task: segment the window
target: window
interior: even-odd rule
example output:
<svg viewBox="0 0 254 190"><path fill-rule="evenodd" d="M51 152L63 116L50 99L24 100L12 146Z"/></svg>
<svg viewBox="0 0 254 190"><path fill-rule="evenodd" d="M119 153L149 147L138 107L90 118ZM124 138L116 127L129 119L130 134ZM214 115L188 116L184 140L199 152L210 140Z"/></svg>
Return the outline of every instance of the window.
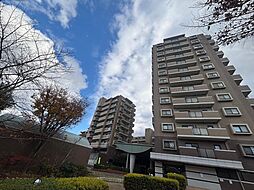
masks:
<svg viewBox="0 0 254 190"><path fill-rule="evenodd" d="M217 81L219 82L212 82L211 85L213 89L224 89L226 87L224 83L221 81Z"/></svg>
<svg viewBox="0 0 254 190"><path fill-rule="evenodd" d="M195 44L197 45L193 45L194 50L201 49L204 47L200 44Z"/></svg>
<svg viewBox="0 0 254 190"><path fill-rule="evenodd" d="M174 150L176 149L176 145L175 141L169 140L163 140L163 149Z"/></svg>
<svg viewBox="0 0 254 190"><path fill-rule="evenodd" d="M168 117L168 116L172 116L172 110L170 109L161 109L161 116Z"/></svg>
<svg viewBox="0 0 254 190"><path fill-rule="evenodd" d="M162 52L157 52L157 56L165 55L164 54L163 50Z"/></svg>
<svg viewBox="0 0 254 190"><path fill-rule="evenodd" d="M181 88L185 91L189 91L194 90L194 86L184 86Z"/></svg>
<svg viewBox="0 0 254 190"><path fill-rule="evenodd" d="M167 71L165 70L162 70L158 71L158 73L159 76L163 75L167 75Z"/></svg>
<svg viewBox="0 0 254 190"><path fill-rule="evenodd" d="M195 35L189 37L190 40L197 39L197 36Z"/></svg>
<svg viewBox="0 0 254 190"><path fill-rule="evenodd" d="M211 63L207 63L209 64L203 64L202 66L203 70L210 70L215 68L213 64Z"/></svg>
<svg viewBox="0 0 254 190"><path fill-rule="evenodd" d="M168 83L168 79L166 78L160 78L159 80L159 84L163 84Z"/></svg>
<svg viewBox="0 0 254 190"><path fill-rule="evenodd" d="M200 42L198 39L193 39L195 40L191 40L191 44L196 44Z"/></svg>
<svg viewBox="0 0 254 190"><path fill-rule="evenodd" d="M166 63L160 63L162 64L158 64L158 68L165 68L166 67Z"/></svg>
<svg viewBox="0 0 254 190"><path fill-rule="evenodd" d="M252 134L247 124L231 124L231 128L232 128L234 134Z"/></svg>
<svg viewBox="0 0 254 190"><path fill-rule="evenodd" d="M227 108L223 108L224 114L226 116L240 116L241 115L240 110L236 107L225 107Z"/></svg>
<svg viewBox="0 0 254 190"><path fill-rule="evenodd" d="M221 145L214 145L214 150L221 150Z"/></svg>
<svg viewBox="0 0 254 190"><path fill-rule="evenodd" d="M210 60L209 56L202 56L204 57L200 57L199 60L201 62L205 62L210 61Z"/></svg>
<svg viewBox="0 0 254 190"><path fill-rule="evenodd" d="M191 78L191 76L184 76L179 78L181 79L179 80L190 80Z"/></svg>
<svg viewBox="0 0 254 190"><path fill-rule="evenodd" d="M192 130L194 135L201 135L208 136L208 132L207 129L203 128L193 128Z"/></svg>
<svg viewBox="0 0 254 190"><path fill-rule="evenodd" d="M196 53L197 56L204 55L206 54L206 51L202 49L203 50L197 50Z"/></svg>
<svg viewBox="0 0 254 190"><path fill-rule="evenodd" d="M206 75L208 79L212 79L219 78L220 77L218 73L219 72L208 72L210 73L206 73Z"/></svg>
<svg viewBox="0 0 254 190"><path fill-rule="evenodd" d="M216 94L217 100L220 101L232 101L233 99L230 94L231 93L219 93L221 94Z"/></svg>
<svg viewBox="0 0 254 190"><path fill-rule="evenodd" d="M168 93L169 92L169 88L167 87L160 87L159 89L159 93Z"/></svg>
<svg viewBox="0 0 254 190"><path fill-rule="evenodd" d="M183 72L188 71L188 68L179 68L178 70L179 72Z"/></svg>
<svg viewBox="0 0 254 190"><path fill-rule="evenodd" d="M186 97L185 100L186 103L197 103L198 102L198 98L196 97Z"/></svg>
<svg viewBox="0 0 254 190"><path fill-rule="evenodd" d="M170 104L171 102L169 97L161 97L160 100L160 104Z"/></svg>
<svg viewBox="0 0 254 190"><path fill-rule="evenodd" d="M241 145L242 150L245 156L254 156L254 145Z"/></svg>
<svg viewBox="0 0 254 190"><path fill-rule="evenodd" d="M162 46L157 46L157 51L163 50L165 48Z"/></svg>
<svg viewBox="0 0 254 190"><path fill-rule="evenodd" d="M158 57L157 60L158 62L163 61L165 61L165 57Z"/></svg>
<svg viewBox="0 0 254 190"><path fill-rule="evenodd" d="M162 130L163 131L174 131L174 124L172 123L163 123L161 124Z"/></svg>
<svg viewBox="0 0 254 190"><path fill-rule="evenodd" d="M200 111L189 111L189 116L194 118L201 117L202 117L202 112Z"/></svg>
<svg viewBox="0 0 254 190"><path fill-rule="evenodd" d="M199 147L198 144L194 143L185 143L185 147L191 147L198 148Z"/></svg>

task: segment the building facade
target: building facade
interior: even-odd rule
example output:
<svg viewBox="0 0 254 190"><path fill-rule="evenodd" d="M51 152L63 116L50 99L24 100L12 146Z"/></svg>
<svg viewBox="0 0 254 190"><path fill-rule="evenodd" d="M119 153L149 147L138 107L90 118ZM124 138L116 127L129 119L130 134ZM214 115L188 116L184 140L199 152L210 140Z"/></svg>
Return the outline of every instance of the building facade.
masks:
<svg viewBox="0 0 254 190"><path fill-rule="evenodd" d="M87 138L91 144L95 152L100 152L107 153L112 145L116 142L125 142L130 143L132 139L133 128L134 126L135 106L129 99L120 95L115 97L107 99L103 97L99 100L98 104L89 128L87 132L85 133Z"/></svg>
<svg viewBox="0 0 254 190"><path fill-rule="evenodd" d="M131 142L131 143L136 144L143 144L154 145L154 133L153 129L149 128L146 128L145 131L145 136L137 136L133 137L133 138Z"/></svg>
<svg viewBox="0 0 254 190"><path fill-rule="evenodd" d="M224 53L219 51L219 47L209 35L200 34L188 37L181 35L165 39L162 43L154 45L152 49L152 78L153 121L155 140L155 149L150 155L155 167L155 175L161 176L169 171L181 172L185 174L188 180L189 185L192 186L212 190L224 190L228 189L235 190L249 190L254 189L254 99L248 98L251 91L249 87L245 85L241 85L242 78L239 74L234 75L235 70L234 66L229 64L229 60L223 57Z"/></svg>

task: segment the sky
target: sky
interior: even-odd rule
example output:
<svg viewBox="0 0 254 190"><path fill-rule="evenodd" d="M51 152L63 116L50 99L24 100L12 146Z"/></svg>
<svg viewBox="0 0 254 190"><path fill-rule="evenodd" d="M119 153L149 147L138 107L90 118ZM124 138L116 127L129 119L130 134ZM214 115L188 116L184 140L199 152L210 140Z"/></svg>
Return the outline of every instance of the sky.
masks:
<svg viewBox="0 0 254 190"><path fill-rule="evenodd" d="M148 127L152 128L152 108L151 61L151 51L152 45L162 42L164 38L181 34L191 35L201 33L210 34L204 29L190 28L183 26L192 22L198 11L193 8L195 1L183 0L180 1L168 0L69 0L4 0L3 3L17 7L19 12L24 12L28 19L32 20L34 29L39 32L45 38L50 39L53 43L64 47L70 50L71 54L64 59L73 67L74 72L68 75L62 76L62 85L72 91L79 94L83 97L87 97L90 103L87 113L80 123L70 129L71 132L78 134L88 128L99 98L103 96L107 98L121 94L133 101L136 106L136 111L134 132L134 136L144 134L144 129ZM241 74L244 80L241 84L247 84L254 90L254 82L252 74L254 70L254 52L253 39L249 39L239 43L225 47L219 48L224 51L225 55L236 68L236 73Z"/></svg>

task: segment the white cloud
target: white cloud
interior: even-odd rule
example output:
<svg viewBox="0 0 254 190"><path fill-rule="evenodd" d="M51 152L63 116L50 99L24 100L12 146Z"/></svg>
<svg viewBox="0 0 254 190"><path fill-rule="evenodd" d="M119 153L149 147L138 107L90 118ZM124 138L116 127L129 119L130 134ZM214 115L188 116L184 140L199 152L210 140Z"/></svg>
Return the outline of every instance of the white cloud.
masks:
<svg viewBox="0 0 254 190"><path fill-rule="evenodd" d="M191 18L192 12L193 10L189 8L191 6L188 0L177 1L161 0L162 1L153 0L149 1L145 0L133 0L131 3L123 5L120 13L116 15L114 21L111 25L111 31L115 31L117 34L117 38L113 44L111 49L102 60L100 70L100 81L97 94L97 98L103 95L109 97L121 94L134 102L137 107L136 112L136 118L134 130L134 135L139 135L144 133L144 128L153 126L151 121L152 113L151 108L152 104L151 99L152 95L151 74L151 51L152 45L161 42L165 38L175 35L184 33L191 36L194 33L202 32L200 30L182 27L181 24L187 23ZM244 50L237 49L238 54L236 55L228 53L232 62L235 60L241 60L245 55ZM253 53L249 53L248 56L251 56L250 61L254 57ZM244 67L239 65L239 70L240 74ZM253 68L254 66L250 66L250 62L245 64L249 67ZM246 75L250 74L251 70L246 70Z"/></svg>

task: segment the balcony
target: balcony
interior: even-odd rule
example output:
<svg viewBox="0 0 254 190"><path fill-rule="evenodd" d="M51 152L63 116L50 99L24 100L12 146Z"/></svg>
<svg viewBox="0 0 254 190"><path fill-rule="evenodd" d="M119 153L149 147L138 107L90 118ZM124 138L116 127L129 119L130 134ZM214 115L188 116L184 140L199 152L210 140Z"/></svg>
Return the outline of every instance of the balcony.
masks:
<svg viewBox="0 0 254 190"><path fill-rule="evenodd" d="M106 118L106 116L102 116L104 117L101 117L97 120L100 121L104 121Z"/></svg>
<svg viewBox="0 0 254 190"><path fill-rule="evenodd" d="M171 77L177 77L189 75L194 75L199 74L200 70L199 66L194 66L192 67L188 67L188 69L186 70L182 70L176 69L168 70L168 75Z"/></svg>
<svg viewBox="0 0 254 190"><path fill-rule="evenodd" d="M202 84L204 79L203 75L201 74L197 74L199 75L194 75L190 76L190 79L181 80L183 79L180 77L173 78L169 78L170 86L174 87L176 86L191 85L195 85Z"/></svg>
<svg viewBox="0 0 254 190"><path fill-rule="evenodd" d="M101 135L94 135L93 138L93 140L97 140L100 139Z"/></svg>
<svg viewBox="0 0 254 190"><path fill-rule="evenodd" d="M232 75L232 76L234 80L237 85L240 85L241 81L242 83L243 77L242 79L241 75L237 74L238 75Z"/></svg>
<svg viewBox="0 0 254 190"><path fill-rule="evenodd" d="M250 104L250 106L254 108L254 98L250 98L246 99Z"/></svg>
<svg viewBox="0 0 254 190"><path fill-rule="evenodd" d="M225 67L226 66L229 64L229 59L225 57L226 58L221 58L221 60Z"/></svg>
<svg viewBox="0 0 254 190"><path fill-rule="evenodd" d="M103 129L104 128L101 128L97 129L93 132L96 134L97 133L101 133Z"/></svg>
<svg viewBox="0 0 254 190"><path fill-rule="evenodd" d="M180 35L178 36L167 38L163 40L165 44L172 43L181 42L182 41L186 41L187 39L184 35Z"/></svg>
<svg viewBox="0 0 254 190"><path fill-rule="evenodd" d="M106 127L105 129L104 127L104 132L108 132L112 130L110 127Z"/></svg>
<svg viewBox="0 0 254 190"><path fill-rule="evenodd" d="M215 41L211 39L212 40L207 41L211 44L209 45L214 45L215 43Z"/></svg>
<svg viewBox="0 0 254 190"><path fill-rule="evenodd" d="M102 143L98 146L101 148L107 148L109 144L107 143Z"/></svg>
<svg viewBox="0 0 254 190"><path fill-rule="evenodd" d="M235 68L233 65L228 65L230 66L226 66L227 71L232 75L233 75L236 69Z"/></svg>
<svg viewBox="0 0 254 190"><path fill-rule="evenodd" d="M214 105L214 101L212 96L206 96L202 97L197 97L197 102L186 102L186 98L173 98L172 100L174 108L187 108L185 109L190 108L209 108L213 106Z"/></svg>
<svg viewBox="0 0 254 190"><path fill-rule="evenodd" d="M91 146L94 148L98 148L99 146L99 142L94 142L90 144L92 145Z"/></svg>
<svg viewBox="0 0 254 190"><path fill-rule="evenodd" d="M166 45L164 47L165 50L170 49L184 47L189 46L189 42L187 40L179 43L174 43Z"/></svg>
<svg viewBox="0 0 254 190"><path fill-rule="evenodd" d="M110 134L108 135L104 135L103 134L102 139L109 139L111 135Z"/></svg>
<svg viewBox="0 0 254 190"><path fill-rule="evenodd" d="M167 67L170 69L182 68L190 66L195 66L197 63L195 59L189 59L180 63L176 62L171 62L167 63Z"/></svg>
<svg viewBox="0 0 254 190"><path fill-rule="evenodd" d="M103 126L104 124L104 122L101 122L97 124L96 127L98 128Z"/></svg>
<svg viewBox="0 0 254 190"><path fill-rule="evenodd" d="M186 89L182 87L174 87L170 88L172 96L175 97L183 96L194 95L192 94L199 95L206 95L208 93L209 89L207 85L208 84L203 84L201 85L195 85L192 87L194 88Z"/></svg>
<svg viewBox="0 0 254 190"><path fill-rule="evenodd" d="M193 139L199 140L203 140L207 141L211 140L211 141L215 140L220 141L225 141L230 139L230 138L226 129L227 128L192 128L178 127L180 128L176 128L177 133L177 137L180 139L184 139L195 140Z"/></svg>
<svg viewBox="0 0 254 190"><path fill-rule="evenodd" d="M175 120L176 122L181 123L191 123L189 122L201 123L210 122L215 123L222 119L221 118L218 111L199 111L202 113L198 116L191 116L190 112L174 112Z"/></svg>
<svg viewBox="0 0 254 190"><path fill-rule="evenodd" d="M220 50L219 49L219 46L217 44L213 46L213 50L216 51Z"/></svg>
<svg viewBox="0 0 254 190"><path fill-rule="evenodd" d="M177 48L179 49L174 49L166 50L164 54L167 55L169 55L179 53L184 53L192 51L191 50L191 49L188 45L187 47Z"/></svg>
<svg viewBox="0 0 254 190"><path fill-rule="evenodd" d="M224 54L222 51L218 51L217 54L217 55L219 58L223 58Z"/></svg>
<svg viewBox="0 0 254 190"><path fill-rule="evenodd" d="M235 150L226 150L220 149L222 150L203 149L192 147L179 146L179 151L181 155L191 156L196 157L213 158L215 159L230 160L235 160L235 161L239 160L238 156Z"/></svg>
<svg viewBox="0 0 254 190"><path fill-rule="evenodd" d="M251 90L248 85L243 85L239 86L239 87L244 96L247 97L251 92Z"/></svg>
<svg viewBox="0 0 254 190"><path fill-rule="evenodd" d="M195 55L191 52L188 53L178 54L170 56L167 56L166 59L168 61L175 60L184 59L193 58L194 56Z"/></svg>

